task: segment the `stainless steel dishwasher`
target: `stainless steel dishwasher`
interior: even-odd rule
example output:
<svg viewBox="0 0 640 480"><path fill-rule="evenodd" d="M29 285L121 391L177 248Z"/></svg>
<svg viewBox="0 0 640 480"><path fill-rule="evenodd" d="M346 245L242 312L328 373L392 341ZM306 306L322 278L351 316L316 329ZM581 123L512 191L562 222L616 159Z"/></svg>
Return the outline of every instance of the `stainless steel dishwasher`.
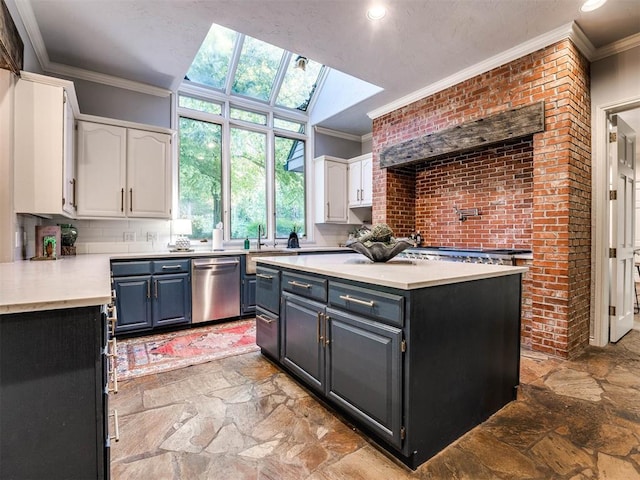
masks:
<svg viewBox="0 0 640 480"><path fill-rule="evenodd" d="M214 258L202 258L192 259L192 323L197 323L221 319L236 317L240 315L240 257L216 257Z"/></svg>

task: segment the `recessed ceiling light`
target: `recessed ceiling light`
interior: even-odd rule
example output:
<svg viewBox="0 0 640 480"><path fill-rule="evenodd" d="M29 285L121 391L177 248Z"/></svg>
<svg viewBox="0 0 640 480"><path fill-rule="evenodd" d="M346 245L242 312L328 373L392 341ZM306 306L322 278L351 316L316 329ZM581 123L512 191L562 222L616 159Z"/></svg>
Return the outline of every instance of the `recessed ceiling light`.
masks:
<svg viewBox="0 0 640 480"><path fill-rule="evenodd" d="M589 12L595 10L599 8L606 3L607 0L586 0L580 9L583 12Z"/></svg>
<svg viewBox="0 0 640 480"><path fill-rule="evenodd" d="M371 20L379 20L383 18L386 14L386 9L384 6L380 5L376 5L368 9L366 14L368 19Z"/></svg>

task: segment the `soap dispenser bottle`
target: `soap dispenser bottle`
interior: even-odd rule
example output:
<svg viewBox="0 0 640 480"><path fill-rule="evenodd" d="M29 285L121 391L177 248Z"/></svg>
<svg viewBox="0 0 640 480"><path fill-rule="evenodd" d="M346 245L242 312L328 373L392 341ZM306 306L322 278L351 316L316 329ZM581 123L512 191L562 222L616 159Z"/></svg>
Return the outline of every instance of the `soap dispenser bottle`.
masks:
<svg viewBox="0 0 640 480"><path fill-rule="evenodd" d="M248 238L249 237L245 238L244 243L244 248L245 250L249 250L250 246L250 242Z"/></svg>

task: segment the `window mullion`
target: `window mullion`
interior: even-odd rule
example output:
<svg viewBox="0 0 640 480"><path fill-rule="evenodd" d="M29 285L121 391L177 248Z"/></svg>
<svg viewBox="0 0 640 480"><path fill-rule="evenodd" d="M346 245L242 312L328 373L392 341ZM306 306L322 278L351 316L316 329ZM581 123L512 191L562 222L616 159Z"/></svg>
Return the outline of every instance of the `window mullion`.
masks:
<svg viewBox="0 0 640 480"><path fill-rule="evenodd" d="M231 180L230 174L231 164L231 156L230 152L231 144L230 125L228 119L225 119L223 123L222 144L222 206L223 236L225 241L231 240L231 234L229 226L231 225L231 215L230 211L231 199L231 190L230 186Z"/></svg>

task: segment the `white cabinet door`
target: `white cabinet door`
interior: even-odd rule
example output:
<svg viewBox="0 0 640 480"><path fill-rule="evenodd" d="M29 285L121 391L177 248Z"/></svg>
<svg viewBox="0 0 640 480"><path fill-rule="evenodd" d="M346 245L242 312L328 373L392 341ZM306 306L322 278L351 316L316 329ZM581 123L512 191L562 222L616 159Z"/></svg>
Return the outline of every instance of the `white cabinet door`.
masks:
<svg viewBox="0 0 640 480"><path fill-rule="evenodd" d="M361 203L361 191L362 163L358 161L349 164L348 171L348 201L349 207L358 207Z"/></svg>
<svg viewBox="0 0 640 480"><path fill-rule="evenodd" d="M148 131L127 129L127 178L128 182L127 199L128 209L126 214L130 217L159 218L171 218L171 150L170 135Z"/></svg>
<svg viewBox="0 0 640 480"><path fill-rule="evenodd" d="M325 202L326 204L325 217L326 222L340 223L344 223L348 222L347 192L346 184L347 180L347 165L343 163L328 161L325 164Z"/></svg>
<svg viewBox="0 0 640 480"><path fill-rule="evenodd" d="M361 162L361 183L360 202L361 206L372 206L372 158L370 154L368 158L364 158Z"/></svg>
<svg viewBox="0 0 640 480"><path fill-rule="evenodd" d="M348 166L345 160L335 157L321 156L314 159L315 213L314 223L348 223L348 195L347 191L348 173Z"/></svg>
<svg viewBox="0 0 640 480"><path fill-rule="evenodd" d="M66 190L68 178L73 178L73 151L68 148L68 142L73 143L73 112L65 98L65 87L20 79L15 87L14 146L14 208L16 212L21 213L73 216L74 210L70 208L71 198ZM67 123L70 116L71 131Z"/></svg>
<svg viewBox="0 0 640 480"><path fill-rule="evenodd" d="M126 197L126 128L116 126L80 121L78 125L78 149L77 164L78 184L77 189L78 197L77 212L79 216L90 217L125 217Z"/></svg>
<svg viewBox="0 0 640 480"><path fill-rule="evenodd" d="M75 149L75 119L72 107L65 94L63 145L63 184L62 188L63 194L63 210L73 217L76 213L77 196L76 187Z"/></svg>
<svg viewBox="0 0 640 480"><path fill-rule="evenodd" d="M372 154L366 154L350 160L349 167L349 173L348 190L349 194L348 201L349 208L368 207L372 205Z"/></svg>

